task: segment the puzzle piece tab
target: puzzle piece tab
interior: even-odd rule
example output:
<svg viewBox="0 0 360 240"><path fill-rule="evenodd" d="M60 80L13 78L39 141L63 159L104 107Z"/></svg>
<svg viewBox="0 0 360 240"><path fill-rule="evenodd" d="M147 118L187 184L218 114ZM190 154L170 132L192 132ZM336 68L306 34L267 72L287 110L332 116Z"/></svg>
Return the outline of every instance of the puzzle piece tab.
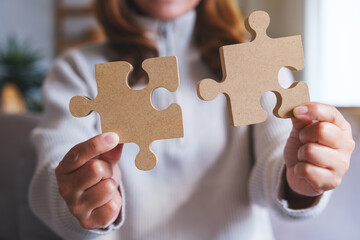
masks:
<svg viewBox="0 0 360 240"><path fill-rule="evenodd" d="M153 91L157 88L163 87L172 92L176 91L179 85L179 78L177 58L173 56L147 59L142 64L143 69L146 71L149 77L149 83L144 89L138 90L132 90L128 84L128 75L132 70L132 66L125 61L95 64L98 94L94 100L84 97L77 96L72 98L70 102L70 112L76 117L83 117L95 110L100 115L101 121L102 132L116 132L119 136L121 143L135 142L140 149L135 161L137 168L144 170L149 170L155 167L157 163L157 157L151 149L150 144L156 140L174 138L179 138L184 136L182 117L182 112L180 106L174 103L164 110L156 110L152 104L151 99Z"/></svg>
<svg viewBox="0 0 360 240"><path fill-rule="evenodd" d="M266 31L270 23L270 17L266 12L258 11L251 14L246 21L246 28L252 35L252 41L248 43L237 44L224 46L220 48L220 52L223 75L223 80L219 83L210 79L206 79L199 82L197 86L198 96L204 100L212 100L220 93L224 93L227 98L230 121L233 126L238 126L259 123L265 121L267 117L267 113L262 108L260 104L260 99L263 93L270 91L274 92L277 98L277 103L273 112L275 116L282 118L287 118L291 117L293 108L306 103L310 102L308 88L306 82L295 82L287 89L282 88L278 81L278 72L282 67L286 67L294 71L302 70L304 66L304 60L301 36L295 36L273 39L267 36Z"/></svg>

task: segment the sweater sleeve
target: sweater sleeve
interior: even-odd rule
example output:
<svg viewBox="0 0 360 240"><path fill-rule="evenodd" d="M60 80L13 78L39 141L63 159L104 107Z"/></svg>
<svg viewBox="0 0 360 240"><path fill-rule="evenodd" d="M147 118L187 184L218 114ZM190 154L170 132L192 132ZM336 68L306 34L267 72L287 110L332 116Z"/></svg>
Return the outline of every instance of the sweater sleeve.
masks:
<svg viewBox="0 0 360 240"><path fill-rule="evenodd" d="M59 193L54 171L57 166L65 154L75 145L99 134L99 126L97 114L91 114L84 118L76 118L72 116L69 111L69 103L71 98L76 95L94 97L96 86L94 75L90 69L89 65L80 51L74 50L56 61L43 86L43 98L45 105L45 112L42 120L40 124L33 132L31 138L37 150L38 156L38 160L36 170L31 182L29 192L29 201L32 211L47 225L60 236L66 239L88 239L96 237L100 234L105 234L122 225L124 221L124 205L121 212L121 221L117 226L111 225L107 230L87 230L82 228L77 220L70 212L65 202ZM124 192L120 183L120 190L124 199Z"/></svg>
<svg viewBox="0 0 360 240"><path fill-rule="evenodd" d="M315 216L321 212L325 207L331 194L331 191L325 192L315 204L309 208L296 210L289 208L286 200L281 198L286 179L283 175L285 164L283 156L284 147L289 136L292 126L290 119L281 119L277 118L272 114L272 110L275 106L276 102L276 98L274 94L270 93L265 93L261 100L261 104L268 113L268 118L265 122L254 125L253 130L254 157L255 162L251 174L249 184L249 192L252 202L264 207L270 207L283 216L295 219L304 218ZM286 69L281 69L279 76L281 82L288 86L293 80L291 72Z"/></svg>

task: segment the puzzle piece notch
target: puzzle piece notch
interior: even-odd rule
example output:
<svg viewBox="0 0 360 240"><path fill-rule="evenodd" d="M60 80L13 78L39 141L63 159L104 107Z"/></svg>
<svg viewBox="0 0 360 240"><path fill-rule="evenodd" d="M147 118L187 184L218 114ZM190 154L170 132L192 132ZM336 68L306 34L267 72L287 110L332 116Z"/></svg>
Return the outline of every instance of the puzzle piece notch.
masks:
<svg viewBox="0 0 360 240"><path fill-rule="evenodd" d="M136 143L139 147L139 152L136 157L135 164L140 170L149 170L156 166L157 162L157 157L150 147L151 143L156 140L181 137L184 136L181 107L174 103L164 110L158 110L153 107L151 100L151 95L156 88L163 87L171 91L176 91L179 85L179 81L178 66L176 57L164 57L160 58L154 58L145 60L142 66L149 76L149 83L144 89L138 90L131 89L128 84L128 75L132 70L132 66L126 62L116 62L96 64L96 74L98 94L93 101L85 97L74 97L70 102L70 112L75 116L79 117L88 115L92 111L97 111L101 119L102 132L116 132L119 136L121 143L132 142Z"/></svg>
<svg viewBox="0 0 360 240"><path fill-rule="evenodd" d="M228 105L229 118L233 126L237 126L253 124L265 121L267 117L267 113L262 108L260 104L260 99L262 94L268 91L274 92L277 98L277 104L273 111L275 116L283 118L287 118L292 116L292 109L297 106L307 103L310 101L307 85L305 82L299 82L293 83L291 87L287 89L282 88L278 81L278 73L281 68L285 66L292 70L301 70L304 66L304 59L301 40L301 36L296 36L274 39L271 38L266 35L266 30L270 23L269 14L259 11L253 13L247 18L246 25L250 32L252 32L253 40L248 43L235 44L221 47L220 52L221 62L223 74L223 79L220 83L210 79L205 79L199 82L197 86L198 96L204 100L212 100L220 93L224 93L227 98Z"/></svg>

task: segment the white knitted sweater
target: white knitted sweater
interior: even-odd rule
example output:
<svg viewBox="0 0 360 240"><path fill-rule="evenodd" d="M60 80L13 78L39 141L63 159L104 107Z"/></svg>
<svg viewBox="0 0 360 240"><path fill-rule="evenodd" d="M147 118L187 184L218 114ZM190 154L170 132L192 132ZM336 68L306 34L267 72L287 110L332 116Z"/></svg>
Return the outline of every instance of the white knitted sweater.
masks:
<svg viewBox="0 0 360 240"><path fill-rule="evenodd" d="M278 119L269 114L268 121L254 126L251 139L249 127L231 127L227 117L226 98L220 94L215 100L206 102L199 99L196 93L196 82L204 78L213 77L208 68L201 60L199 52L193 41L193 30L196 17L196 12L192 11L171 22L164 22L138 17L138 22L151 31L149 35L157 42L160 56L176 55L179 59L180 87L174 94L162 89L156 90L152 98L155 106L160 109L167 108L171 102L177 102L182 108L185 133L185 138L156 141L151 146L158 156L159 162L156 168L146 173L135 168L134 159L139 147L134 144L125 144L122 157L119 164L123 175L121 190L124 198L121 223L117 226L111 226L106 230L84 230L70 213L64 201L58 192L54 171L59 162L71 147L99 133L100 123L96 112L84 118L76 118L70 115L68 105L71 97L78 95L96 98L96 80L94 74L94 64L108 61L109 51L105 45L90 46L69 52L57 60L45 83L43 90L46 111L42 123L32 134L32 138L37 148L39 161L36 172L32 180L29 195L31 207L35 214L64 239L85 239L98 237L116 230L112 237L119 239L208 239L228 239L265 240L273 238L267 209L271 208L290 218L303 218L316 215L327 204L328 194L324 195L316 206L301 210L292 210L287 207L287 202L279 198L279 194L284 166L283 149L291 128L291 121ZM266 93L262 99L262 105L270 113L275 103L275 97ZM291 81L291 74L287 71L280 71L281 81Z"/></svg>

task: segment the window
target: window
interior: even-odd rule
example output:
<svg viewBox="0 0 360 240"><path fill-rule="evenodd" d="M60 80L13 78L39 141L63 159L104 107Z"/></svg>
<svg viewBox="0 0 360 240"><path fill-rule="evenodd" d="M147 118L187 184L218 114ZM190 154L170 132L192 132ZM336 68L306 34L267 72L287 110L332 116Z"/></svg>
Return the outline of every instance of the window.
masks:
<svg viewBox="0 0 360 240"><path fill-rule="evenodd" d="M360 4L360 0L306 0L305 11L305 54L306 58L305 79L308 82L312 101L318 101L341 107L349 107L360 106Z"/></svg>

